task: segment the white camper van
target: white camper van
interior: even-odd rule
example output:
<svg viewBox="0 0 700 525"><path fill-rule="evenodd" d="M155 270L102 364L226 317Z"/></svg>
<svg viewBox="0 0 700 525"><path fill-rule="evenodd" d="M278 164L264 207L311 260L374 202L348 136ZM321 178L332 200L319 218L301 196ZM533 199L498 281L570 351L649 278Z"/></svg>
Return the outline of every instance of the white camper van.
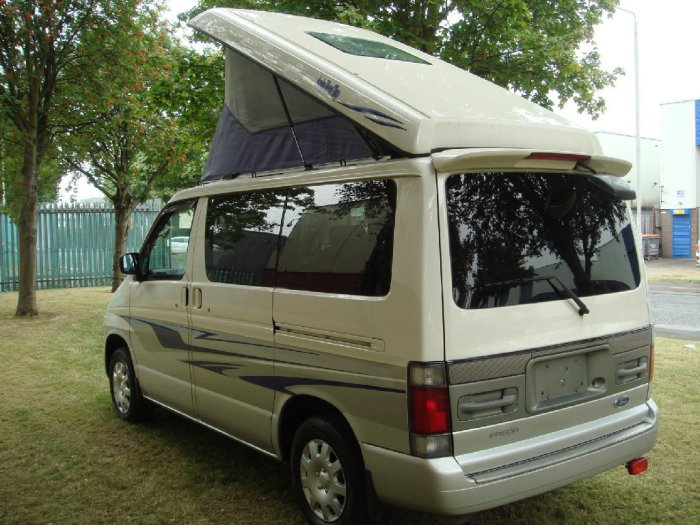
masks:
<svg viewBox="0 0 700 525"><path fill-rule="evenodd" d="M223 43L226 56L226 100L201 185L178 193L162 211L140 251L121 258L126 279L111 300L106 318L105 364L116 414L129 422L139 419L150 404L161 405L291 465L295 494L310 524L361 524L375 501L442 515L464 515L547 491L620 465L641 473L657 436L657 408L650 396L653 361L653 342L643 265L626 202L635 196L620 179L631 168L627 162L602 156L596 137L548 111L435 58L368 31L318 20L245 10L214 9L197 16L189 25Z"/></svg>

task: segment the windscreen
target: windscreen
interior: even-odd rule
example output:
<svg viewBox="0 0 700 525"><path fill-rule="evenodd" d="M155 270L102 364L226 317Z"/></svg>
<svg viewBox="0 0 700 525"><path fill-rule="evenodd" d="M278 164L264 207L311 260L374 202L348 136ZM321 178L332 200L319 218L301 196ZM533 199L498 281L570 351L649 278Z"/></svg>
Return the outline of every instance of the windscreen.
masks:
<svg viewBox="0 0 700 525"><path fill-rule="evenodd" d="M625 203L591 183L591 176L535 173L476 173L449 176L446 187L453 298L459 307L469 309L498 307L567 299L566 288L580 297L619 292L636 288L641 281L633 234Z"/></svg>

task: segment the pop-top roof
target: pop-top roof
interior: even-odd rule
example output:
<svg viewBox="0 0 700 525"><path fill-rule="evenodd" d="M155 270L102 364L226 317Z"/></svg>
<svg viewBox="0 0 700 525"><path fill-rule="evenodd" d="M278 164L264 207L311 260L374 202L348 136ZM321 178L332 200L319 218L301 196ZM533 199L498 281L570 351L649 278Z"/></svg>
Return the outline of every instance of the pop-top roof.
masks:
<svg viewBox="0 0 700 525"><path fill-rule="evenodd" d="M376 144L372 144L372 136L389 149L408 155L425 155L438 150L462 148L518 148L573 152L595 155L602 153L594 135L563 118L502 88L436 58L370 31L331 22L277 13L218 8L207 11L190 20L189 25L223 43L227 47L226 103L213 145L208 172L235 173L317 163L337 157L346 160L377 155ZM225 154L242 138L249 143L266 144L268 161L237 159L231 169L231 155ZM293 128L302 135L307 123L308 137L292 139L280 136L281 116L292 122ZM321 153L313 152L313 144L320 144ZM273 166L280 155L284 158L278 166ZM309 125L313 122L323 122L323 126ZM307 153L302 143L306 139Z"/></svg>

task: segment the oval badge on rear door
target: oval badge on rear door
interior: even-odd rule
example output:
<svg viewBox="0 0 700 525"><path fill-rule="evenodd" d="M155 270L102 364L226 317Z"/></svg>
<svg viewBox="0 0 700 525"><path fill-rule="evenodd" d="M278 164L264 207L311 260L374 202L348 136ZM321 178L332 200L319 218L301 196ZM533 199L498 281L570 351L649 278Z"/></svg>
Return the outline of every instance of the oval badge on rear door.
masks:
<svg viewBox="0 0 700 525"><path fill-rule="evenodd" d="M630 400L631 399L627 396L622 396L618 398L613 403L616 408L621 408L625 406Z"/></svg>

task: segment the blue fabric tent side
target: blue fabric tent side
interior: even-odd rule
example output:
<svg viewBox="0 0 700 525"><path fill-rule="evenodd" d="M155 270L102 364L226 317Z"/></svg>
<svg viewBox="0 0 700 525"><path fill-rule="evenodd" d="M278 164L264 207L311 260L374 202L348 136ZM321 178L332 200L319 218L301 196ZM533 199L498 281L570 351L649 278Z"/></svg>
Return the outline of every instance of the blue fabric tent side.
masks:
<svg viewBox="0 0 700 525"><path fill-rule="evenodd" d="M351 123L336 114L293 125L299 146L295 142L291 126L279 127L251 133L236 118L228 107L224 105L211 146L208 160L202 182L215 180L240 174L335 162L372 157L372 152L358 134Z"/></svg>

